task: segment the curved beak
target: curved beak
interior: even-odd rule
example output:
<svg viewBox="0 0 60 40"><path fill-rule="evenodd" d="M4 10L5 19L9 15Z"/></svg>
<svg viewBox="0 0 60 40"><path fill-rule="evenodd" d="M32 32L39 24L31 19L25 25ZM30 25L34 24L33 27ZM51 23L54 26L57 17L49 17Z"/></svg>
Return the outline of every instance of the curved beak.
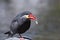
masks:
<svg viewBox="0 0 60 40"><path fill-rule="evenodd" d="M35 23L38 24L38 20L37 19L34 15L30 14L25 16L27 17L26 18L33 20L35 20Z"/></svg>
<svg viewBox="0 0 60 40"><path fill-rule="evenodd" d="M37 17L33 16L35 15L29 14L29 18L36 21L35 22L37 25L38 23Z"/></svg>
<svg viewBox="0 0 60 40"><path fill-rule="evenodd" d="M33 15L31 14L30 13L28 17L33 20L35 20L37 18Z"/></svg>

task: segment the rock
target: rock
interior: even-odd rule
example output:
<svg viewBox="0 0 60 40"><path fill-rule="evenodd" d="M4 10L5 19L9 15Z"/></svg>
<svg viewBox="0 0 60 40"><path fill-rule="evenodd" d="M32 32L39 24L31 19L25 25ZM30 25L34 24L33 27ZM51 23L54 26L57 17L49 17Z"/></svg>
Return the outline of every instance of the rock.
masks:
<svg viewBox="0 0 60 40"><path fill-rule="evenodd" d="M6 40L19 40L21 39L16 37L13 37L5 39ZM24 37L23 36L24 40L31 40L31 39Z"/></svg>

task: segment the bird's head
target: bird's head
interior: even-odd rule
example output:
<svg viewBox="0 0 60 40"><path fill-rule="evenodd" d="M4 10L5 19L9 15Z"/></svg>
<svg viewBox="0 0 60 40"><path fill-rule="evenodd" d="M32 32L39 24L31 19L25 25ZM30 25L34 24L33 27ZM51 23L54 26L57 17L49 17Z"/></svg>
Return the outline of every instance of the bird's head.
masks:
<svg viewBox="0 0 60 40"><path fill-rule="evenodd" d="M23 16L28 19L33 20L37 19L36 18L31 12L27 11L23 13Z"/></svg>
<svg viewBox="0 0 60 40"><path fill-rule="evenodd" d="M25 12L24 13L24 17L27 19L34 20L36 20L35 23L36 22L37 25L39 23L37 21L36 19L38 18L34 16L31 12L27 11Z"/></svg>

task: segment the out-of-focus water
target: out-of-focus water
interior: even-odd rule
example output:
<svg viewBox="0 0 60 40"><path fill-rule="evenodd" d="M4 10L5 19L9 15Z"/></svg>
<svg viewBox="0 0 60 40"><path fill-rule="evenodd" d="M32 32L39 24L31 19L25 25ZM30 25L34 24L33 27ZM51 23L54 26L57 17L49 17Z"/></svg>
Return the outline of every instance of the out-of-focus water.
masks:
<svg viewBox="0 0 60 40"><path fill-rule="evenodd" d="M4 1L0 1L0 40L4 40L6 37L7 39L7 35L3 34L7 31L10 30L9 27L12 20L17 14L23 12L23 11L27 11L27 10L32 12L36 17L37 15L37 18L39 23L37 26L33 20L31 26L31 28L25 33L22 35L25 36L23 35L31 37L33 40L60 40L59 38L60 36L59 29L58 31L57 33L56 30L57 32L56 27L58 30L59 28L60 20L59 22L60 18L59 20L60 15L59 17L54 14L53 13L52 15L53 11L56 13L54 10L53 9L55 5L56 4L53 4L57 2L53 0L54 1L50 0L11 0L9 3L5 1L4 3ZM58 0L57 3L58 5ZM56 19L58 20L53 20ZM51 4L51 2L52 2L52 3ZM58 15L59 15L59 14L58 13ZM50 17L50 15L51 15L51 16ZM55 15L55 16L54 17L54 15ZM58 24L58 25L57 26L57 24ZM15 36L16 36L16 35L15 34Z"/></svg>

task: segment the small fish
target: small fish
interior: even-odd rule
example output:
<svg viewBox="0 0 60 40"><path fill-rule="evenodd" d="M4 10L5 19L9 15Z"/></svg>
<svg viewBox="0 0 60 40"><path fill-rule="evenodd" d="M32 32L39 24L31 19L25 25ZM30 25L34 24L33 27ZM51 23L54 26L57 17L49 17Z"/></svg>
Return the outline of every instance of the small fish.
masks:
<svg viewBox="0 0 60 40"><path fill-rule="evenodd" d="M38 24L38 21L36 17L35 23Z"/></svg>
<svg viewBox="0 0 60 40"><path fill-rule="evenodd" d="M36 24L38 24L38 21L35 21Z"/></svg>

